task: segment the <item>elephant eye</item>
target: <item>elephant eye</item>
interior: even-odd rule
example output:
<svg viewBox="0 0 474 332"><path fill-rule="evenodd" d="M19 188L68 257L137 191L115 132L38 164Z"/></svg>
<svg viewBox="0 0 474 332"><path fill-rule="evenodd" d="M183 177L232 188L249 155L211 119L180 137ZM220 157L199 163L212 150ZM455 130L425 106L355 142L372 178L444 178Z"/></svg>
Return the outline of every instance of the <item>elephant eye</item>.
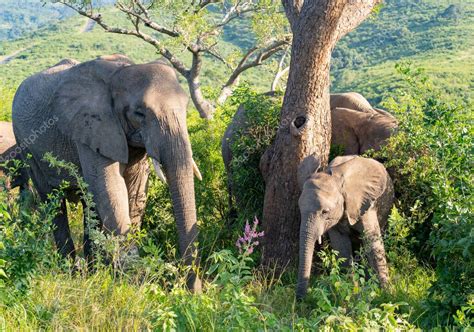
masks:
<svg viewBox="0 0 474 332"><path fill-rule="evenodd" d="M329 209L323 209L322 212L323 215L327 215L329 213Z"/></svg>

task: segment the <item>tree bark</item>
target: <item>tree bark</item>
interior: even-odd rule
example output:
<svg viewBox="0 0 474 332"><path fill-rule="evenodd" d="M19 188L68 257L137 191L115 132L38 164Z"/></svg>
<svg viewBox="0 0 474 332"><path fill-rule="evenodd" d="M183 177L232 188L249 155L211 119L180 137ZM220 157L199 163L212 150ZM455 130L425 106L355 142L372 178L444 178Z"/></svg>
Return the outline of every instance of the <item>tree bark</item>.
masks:
<svg viewBox="0 0 474 332"><path fill-rule="evenodd" d="M327 165L331 138L331 124L329 98L329 76L331 53L338 39L361 23L360 10L365 9L365 17L369 15L372 8L378 1L363 1L359 7L353 5L358 0L316 0L292 1L282 0L293 34L290 68L288 82L280 117L280 122L275 141L265 154L262 161L266 186L263 215L263 226L265 233L263 244L263 264L272 266L276 264L280 268L295 262L297 256L300 219L298 203L300 192L297 180L297 170L300 163L306 156L315 153L319 156L323 166ZM351 10L357 10L357 14L351 22Z"/></svg>

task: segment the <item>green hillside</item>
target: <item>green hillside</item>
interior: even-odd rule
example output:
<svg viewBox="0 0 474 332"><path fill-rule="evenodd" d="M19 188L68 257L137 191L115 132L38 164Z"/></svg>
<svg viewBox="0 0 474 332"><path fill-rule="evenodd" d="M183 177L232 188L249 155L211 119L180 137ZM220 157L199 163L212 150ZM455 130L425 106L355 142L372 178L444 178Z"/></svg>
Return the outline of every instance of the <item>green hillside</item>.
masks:
<svg viewBox="0 0 474 332"><path fill-rule="evenodd" d="M474 1L429 1L387 0L380 12L342 40L334 52L333 67L333 91L355 90L365 94L374 102L378 103L398 85L399 79L395 73L394 64L402 59L412 61L416 67L424 67L428 75L448 92L460 96L463 100L471 99L473 94L474 12ZM88 20L77 15L44 27L38 19L38 29L17 39L0 43L0 61L11 54L15 56L6 64L0 64L1 85L5 88L14 88L26 77L53 64L66 57L85 60L104 54L117 52L126 54L138 62L148 61L157 57L153 48L133 37L107 34L96 27L91 32L82 32ZM245 21L241 20L225 31L223 38L229 50L239 47L248 47L248 41L253 37L247 32L238 34L245 25ZM244 75L245 79L260 90L267 90L270 84L273 69L268 66L253 70ZM214 65L207 66L203 76L204 83L220 84L226 76L225 69L221 64L209 59ZM108 19L117 20L116 11L110 11ZM53 13L57 13L57 7L46 6ZM40 17L44 16L41 10Z"/></svg>
<svg viewBox="0 0 474 332"><path fill-rule="evenodd" d="M451 95L456 95L465 101L472 99L473 95L474 61L474 1L415 1L400 0L386 2L379 15L363 24L340 42L334 53L333 72L333 89L340 91L354 90L363 92L375 103L380 102L382 98L390 95L391 91L399 85L400 78L395 75L394 64L400 60L411 61L415 67L422 67L438 86Z"/></svg>
<svg viewBox="0 0 474 332"><path fill-rule="evenodd" d="M41 1L35 0L24 0L18 1L4 0L0 0L0 41L18 38L32 31L42 27L46 27L53 22L67 17L71 15L72 11L61 5L51 5L45 6Z"/></svg>

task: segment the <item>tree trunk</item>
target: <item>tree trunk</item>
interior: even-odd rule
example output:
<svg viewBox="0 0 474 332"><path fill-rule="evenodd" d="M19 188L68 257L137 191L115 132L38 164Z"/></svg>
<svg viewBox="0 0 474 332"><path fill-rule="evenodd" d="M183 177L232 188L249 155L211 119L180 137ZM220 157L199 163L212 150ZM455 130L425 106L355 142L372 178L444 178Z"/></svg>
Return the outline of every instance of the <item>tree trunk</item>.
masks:
<svg viewBox="0 0 474 332"><path fill-rule="evenodd" d="M281 114L280 125L275 142L270 151L271 157L270 167L267 176L263 217L263 225L265 233L264 250L264 259L268 264L281 260L278 265L285 265L297 255L300 218L300 212L298 206L298 200L300 193L297 180L297 169L301 161L311 153L316 152L321 159L322 165L326 165L328 160L331 130L329 99L329 71L331 47L324 45L311 45L305 42L303 38L294 38L289 77Z"/></svg>
<svg viewBox="0 0 474 332"><path fill-rule="evenodd" d="M283 4L293 32L293 37L289 77L280 118L280 124L275 141L264 156L264 163L266 187L263 214L263 226L265 233L263 244L263 261L265 265L283 267L294 262L297 256L300 219L300 212L298 206L300 191L297 180L297 170L300 163L306 156L315 153L319 156L323 167L327 165L331 138L331 126L329 96L329 76L331 53L338 39L359 24L369 14L376 1L366 1L362 2L342 0L318 0L292 1L283 0Z"/></svg>

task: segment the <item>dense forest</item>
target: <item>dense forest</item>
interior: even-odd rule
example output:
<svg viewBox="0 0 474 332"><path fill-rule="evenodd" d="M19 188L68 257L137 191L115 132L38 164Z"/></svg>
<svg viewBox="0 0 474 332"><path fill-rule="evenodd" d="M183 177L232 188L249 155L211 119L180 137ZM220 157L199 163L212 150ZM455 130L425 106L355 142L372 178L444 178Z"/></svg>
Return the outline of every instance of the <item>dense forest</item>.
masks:
<svg viewBox="0 0 474 332"><path fill-rule="evenodd" d="M289 54L278 53L262 64L244 72L238 85L223 105L215 102L232 69L210 54L205 54L201 80L203 94L217 106L212 120L202 120L191 101L188 106L187 124L193 157L203 180L194 182L201 263L199 267L187 266L180 257L172 188L153 172L150 176L142 226L123 239L92 232L92 240L99 252L93 267L87 264L84 246L78 245L78 257L73 261L61 258L55 248L52 223L72 182L79 184L77 194L84 204L66 203L73 241L80 245L85 224L98 224L94 199L76 166L52 155L44 157L51 169L70 176L41 202L33 189L7 191L11 180L29 166L23 161L8 165L9 178L0 177L0 328L8 331L53 330L264 331L299 331L424 330L440 328L469 331L474 325L474 251L472 188L474 45L474 5L473 1L385 0L361 25L338 42L332 54L330 93L354 91L363 95L372 105L385 110L396 119L398 128L380 151L368 150L363 156L382 161L393 181L395 197L383 238L390 277L389 286L381 286L367 259L363 257L348 268L342 268L343 260L332 250L328 236L324 236L313 260L313 273L305 299L296 300L297 268L289 265L283 272L261 267L263 234L262 227L265 183L260 170L260 159L277 135L287 75L283 76L274 94L268 94L276 73L289 63ZM107 54L122 53L137 63L144 63L160 58L156 48L138 38L104 32L101 27L61 4L31 0L20 1L0 0L0 121L12 121L13 96L24 79L67 58L85 61ZM234 61L253 45L266 28L257 26L247 15L241 15L226 26L219 38L220 52ZM247 111L243 127L230 147L234 161L224 166L221 143L227 127L241 107ZM114 25L134 27L108 0L98 2L106 19ZM203 281L203 294L190 294L187 288L189 273L196 268ZM179 43L168 43L169 48L189 66L193 59ZM137 252L123 258L119 247L138 247ZM342 154L339 146L331 146L330 160ZM156 11L161 21L170 22L166 12ZM182 3L174 5L164 1L163 8L181 8ZM210 15L218 15L218 7L207 7ZM188 92L185 79L178 75L179 83Z"/></svg>

